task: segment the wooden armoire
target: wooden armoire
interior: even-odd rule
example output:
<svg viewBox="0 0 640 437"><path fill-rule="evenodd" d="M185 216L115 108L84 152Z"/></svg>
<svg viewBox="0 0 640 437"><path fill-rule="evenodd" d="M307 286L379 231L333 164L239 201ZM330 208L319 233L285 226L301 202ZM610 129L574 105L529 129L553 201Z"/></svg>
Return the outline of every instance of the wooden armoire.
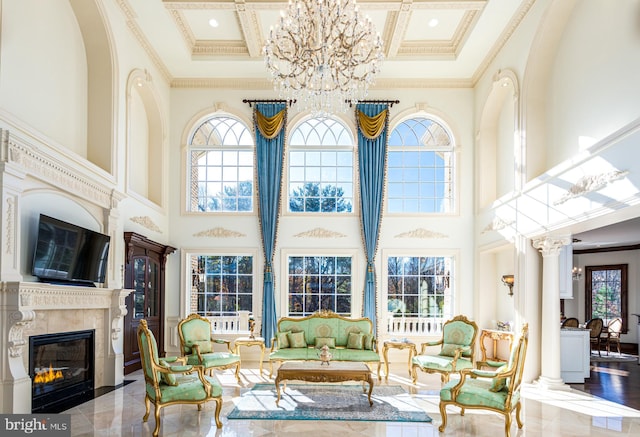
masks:
<svg viewBox="0 0 640 437"><path fill-rule="evenodd" d="M133 290L126 299L127 314L124 319L124 375L128 374L141 368L141 364L137 341L137 329L141 319L146 319L150 330L154 333L158 346L160 356L164 356L165 280L165 268L167 256L175 251L175 248L154 242L139 234L131 232L124 232L125 250L124 288Z"/></svg>

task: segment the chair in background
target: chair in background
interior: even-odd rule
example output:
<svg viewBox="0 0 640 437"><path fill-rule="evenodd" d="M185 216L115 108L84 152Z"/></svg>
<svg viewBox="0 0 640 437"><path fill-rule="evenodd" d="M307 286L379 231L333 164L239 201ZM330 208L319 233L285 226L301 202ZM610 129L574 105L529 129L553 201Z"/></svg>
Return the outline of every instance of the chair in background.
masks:
<svg viewBox="0 0 640 437"><path fill-rule="evenodd" d="M520 390L527 349L528 337L528 325L524 324L520 335L513 346L507 364L496 371L490 371L475 369L465 369L460 371L460 380L448 382L440 391L440 402L439 407L442 418L442 423L439 428L439 432L444 432L447 422L446 406L453 405L460 407L462 416L466 408L491 410L505 416L505 436L509 437L512 420L511 414L514 410L518 428L522 428Z"/></svg>
<svg viewBox="0 0 640 437"><path fill-rule="evenodd" d="M606 329L606 332L603 332L601 340L602 341L606 342L607 354L608 356L610 352L610 347L612 343L615 343L617 347L617 351L620 356L620 338L622 327L622 318L615 318L611 320Z"/></svg>
<svg viewBox="0 0 640 437"><path fill-rule="evenodd" d="M146 320L142 319L139 324L137 332L137 338L146 387L145 392L145 405L146 411L142 422L147 422L150 412L150 403L154 404L155 408L154 415L156 423L153 433L154 437L158 437L160 426L160 409L166 406L177 404L197 404L198 410L202 409L202 404L212 400L216 402L215 419L217 428L222 428L222 423L219 417L222 404L222 388L219 383L214 377L205 375L202 368L198 366L186 365L172 366L167 362L175 362L176 358L159 359L157 345L154 335L148 328Z"/></svg>
<svg viewBox="0 0 640 437"><path fill-rule="evenodd" d="M571 317L564 320L561 325L561 328L567 328L569 327L574 328L578 328L579 326L579 321L577 318Z"/></svg>
<svg viewBox="0 0 640 437"><path fill-rule="evenodd" d="M600 347L601 343L601 335L603 330L604 324L602 318L593 318L586 323L585 327L590 330L590 341L592 348L595 344L599 356L601 356L601 351Z"/></svg>
<svg viewBox="0 0 640 437"><path fill-rule="evenodd" d="M235 367L235 377L240 384L240 370L241 360L239 355L232 352L230 340L216 339L211 335L211 322L207 319L195 313L182 320L178 324L178 330L182 352L187 359L187 364L194 365L200 365L204 367L206 373L212 375L214 369L222 370ZM214 344L225 344L228 349L224 352L214 352Z"/></svg>
<svg viewBox="0 0 640 437"><path fill-rule="evenodd" d="M412 380L415 385L417 381L417 369L429 373L440 373L442 382L448 382L451 373L457 373L464 369L474 367L475 342L478 332L478 327L476 323L467 319L464 315L459 315L443 324L443 335L441 340L422 343L420 354L412 358ZM426 350L431 346L440 346L440 352L427 355Z"/></svg>

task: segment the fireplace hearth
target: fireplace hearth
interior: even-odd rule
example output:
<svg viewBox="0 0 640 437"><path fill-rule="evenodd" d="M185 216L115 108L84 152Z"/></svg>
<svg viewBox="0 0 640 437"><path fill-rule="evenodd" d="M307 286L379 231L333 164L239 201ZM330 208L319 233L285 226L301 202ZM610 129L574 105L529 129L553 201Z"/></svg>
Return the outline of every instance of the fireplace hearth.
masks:
<svg viewBox="0 0 640 437"><path fill-rule="evenodd" d="M29 337L29 369L32 382L32 413L57 413L93 398L94 394L94 352L95 330L79 331L33 336Z"/></svg>

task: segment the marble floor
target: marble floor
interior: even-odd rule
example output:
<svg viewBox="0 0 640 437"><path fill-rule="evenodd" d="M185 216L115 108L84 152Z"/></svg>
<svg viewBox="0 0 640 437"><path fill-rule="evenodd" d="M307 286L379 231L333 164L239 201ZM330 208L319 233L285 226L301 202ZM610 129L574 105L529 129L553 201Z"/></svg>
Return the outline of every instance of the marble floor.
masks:
<svg viewBox="0 0 640 437"><path fill-rule="evenodd" d="M230 370L217 375L224 388L221 417L223 424L222 429L217 429L213 417L215 403L208 403L199 413L195 406L170 406L162 409L160 435L165 436L265 437L278 436L339 436L370 437L384 436L391 437L471 436L495 437L504 435L504 418L494 413L468 410L463 417L455 407L448 407L448 426L443 434L437 429L441 422L438 406L439 375L420 374L417 386L412 385L407 373L406 365L391 365L389 381L381 384L401 384L434 420L430 424L416 423L312 421L230 420L226 418L241 395L255 383L270 381L267 370L261 377L256 363L243 363L242 383L238 384ZM522 394L524 399L523 412L524 429L518 430L514 420L511 429L512 436L606 436L640 436L640 411L572 389L565 391L542 391L531 385L525 385ZM71 415L72 436L151 436L155 425L152 413L147 423L141 422L144 411L144 388L141 371L125 376L131 383L64 412Z"/></svg>

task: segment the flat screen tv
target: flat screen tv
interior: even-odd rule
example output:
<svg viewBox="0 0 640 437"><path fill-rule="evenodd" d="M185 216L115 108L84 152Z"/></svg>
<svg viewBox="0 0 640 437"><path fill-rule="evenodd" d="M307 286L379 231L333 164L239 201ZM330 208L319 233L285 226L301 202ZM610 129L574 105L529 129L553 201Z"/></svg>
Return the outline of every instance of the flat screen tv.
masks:
<svg viewBox="0 0 640 437"><path fill-rule="evenodd" d="M34 254L32 274L44 282L73 284L90 286L96 283L105 283L110 237L106 235L41 214L39 219L38 232Z"/></svg>

